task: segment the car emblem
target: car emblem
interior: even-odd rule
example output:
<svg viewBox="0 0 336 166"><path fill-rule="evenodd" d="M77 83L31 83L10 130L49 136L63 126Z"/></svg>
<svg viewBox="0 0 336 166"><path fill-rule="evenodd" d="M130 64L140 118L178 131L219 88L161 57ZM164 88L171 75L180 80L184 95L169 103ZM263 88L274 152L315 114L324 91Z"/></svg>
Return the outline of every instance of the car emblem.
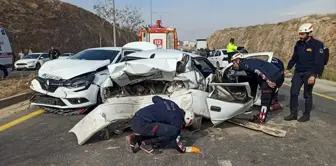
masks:
<svg viewBox="0 0 336 166"><path fill-rule="evenodd" d="M48 81L47 79L46 83L49 87L50 82L49 84L49 79Z"/></svg>

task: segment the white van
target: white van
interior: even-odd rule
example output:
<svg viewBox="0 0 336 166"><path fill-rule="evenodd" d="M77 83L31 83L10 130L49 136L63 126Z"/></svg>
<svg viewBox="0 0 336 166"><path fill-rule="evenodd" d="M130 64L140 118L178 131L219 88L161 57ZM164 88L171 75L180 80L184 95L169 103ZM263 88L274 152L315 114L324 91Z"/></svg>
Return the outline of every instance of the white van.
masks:
<svg viewBox="0 0 336 166"><path fill-rule="evenodd" d="M8 76L9 72L11 72L13 67L13 59L14 57L10 42L6 33L4 29L0 27L0 80L1 80Z"/></svg>

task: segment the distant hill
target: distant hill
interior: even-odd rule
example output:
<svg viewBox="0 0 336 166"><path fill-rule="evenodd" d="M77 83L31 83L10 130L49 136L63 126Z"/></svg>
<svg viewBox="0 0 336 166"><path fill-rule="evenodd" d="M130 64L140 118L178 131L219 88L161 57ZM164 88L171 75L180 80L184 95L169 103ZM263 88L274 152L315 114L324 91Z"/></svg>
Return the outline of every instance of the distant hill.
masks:
<svg viewBox="0 0 336 166"><path fill-rule="evenodd" d="M99 47L99 33L102 33L102 46L113 46L113 29L111 24L103 20L91 12L68 3L61 2L57 0L0 0L0 20L7 32L12 43L12 45L16 53L22 48L31 48L33 52L48 51L52 45L60 49L61 52L77 52L90 47ZM117 28L117 46L121 46L128 42L137 40L137 36L134 32L130 32ZM100 25L104 21L105 26Z"/></svg>
<svg viewBox="0 0 336 166"><path fill-rule="evenodd" d="M330 14L326 15L312 15L287 21L274 24L269 24L250 26L246 27L232 28L228 28L223 30L219 30L213 33L208 39L208 44L211 49L225 48L228 42L231 37L235 38L237 44L245 46L248 50L253 52L262 51L272 51L276 53L276 55L287 62L290 57L292 56L294 44L298 39L298 29L301 24L308 22L314 24L314 37L324 42L325 46L329 47L330 51L330 60L327 66L324 78L330 79L336 81L336 19L336 14Z"/></svg>

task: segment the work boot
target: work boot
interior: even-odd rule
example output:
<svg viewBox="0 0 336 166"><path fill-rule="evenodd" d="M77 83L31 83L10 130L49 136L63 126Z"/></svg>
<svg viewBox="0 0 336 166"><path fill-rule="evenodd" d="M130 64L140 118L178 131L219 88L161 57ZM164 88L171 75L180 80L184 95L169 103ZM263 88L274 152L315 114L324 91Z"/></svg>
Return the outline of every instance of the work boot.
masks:
<svg viewBox="0 0 336 166"><path fill-rule="evenodd" d="M126 138L126 143L127 141L128 145L126 145L127 150L131 152L136 153L135 147L138 141L136 139L136 135L134 134L130 134L132 135L128 135Z"/></svg>
<svg viewBox="0 0 336 166"><path fill-rule="evenodd" d="M279 103L276 103L272 104L272 105L270 110L273 111L280 110L281 109L281 105Z"/></svg>
<svg viewBox="0 0 336 166"><path fill-rule="evenodd" d="M298 119L298 122L306 122L310 120L310 116L308 115L304 115Z"/></svg>
<svg viewBox="0 0 336 166"><path fill-rule="evenodd" d="M259 112L257 115L253 115L253 119L252 119L249 121L255 123L260 124L265 124L265 122L262 122L259 118Z"/></svg>
<svg viewBox="0 0 336 166"><path fill-rule="evenodd" d="M142 141L141 145L140 146L141 149L146 152L153 155L154 154L158 154L159 152L159 150L154 148L154 146L146 141Z"/></svg>
<svg viewBox="0 0 336 166"><path fill-rule="evenodd" d="M287 121L297 120L297 115L291 114L290 115L285 117L284 120Z"/></svg>

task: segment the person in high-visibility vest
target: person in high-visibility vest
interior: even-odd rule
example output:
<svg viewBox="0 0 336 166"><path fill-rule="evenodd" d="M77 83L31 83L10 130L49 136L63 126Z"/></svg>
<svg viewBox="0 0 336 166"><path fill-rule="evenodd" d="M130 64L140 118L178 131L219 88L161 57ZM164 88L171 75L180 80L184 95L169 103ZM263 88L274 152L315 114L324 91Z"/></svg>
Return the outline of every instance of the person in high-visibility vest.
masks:
<svg viewBox="0 0 336 166"><path fill-rule="evenodd" d="M226 48L227 54L228 52L228 63L231 63L231 59L232 57L236 52L238 48L239 47L235 45L234 42L234 38L231 38L229 43Z"/></svg>

